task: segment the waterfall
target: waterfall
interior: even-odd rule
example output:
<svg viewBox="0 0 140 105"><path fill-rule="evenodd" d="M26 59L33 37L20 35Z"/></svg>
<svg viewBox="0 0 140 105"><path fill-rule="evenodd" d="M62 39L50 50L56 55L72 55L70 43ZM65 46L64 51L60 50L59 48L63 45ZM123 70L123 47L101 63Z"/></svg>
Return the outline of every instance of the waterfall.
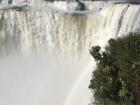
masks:
<svg viewBox="0 0 140 105"><path fill-rule="evenodd" d="M139 26L140 21L139 16L140 5L120 4L113 4L107 7L106 7L97 14L93 14L80 15L64 13L58 13L47 10L45 11L20 11L22 12L14 11L5 11L1 10L0 13L0 21L1 25L0 30L1 35L0 38L1 42L0 43L7 43L5 44L1 44L1 55L6 55L6 54L11 52L16 51L22 54L28 53L26 54L37 52L53 53L58 54L63 56L65 55L67 56L71 54L74 56L72 57L77 57L80 55L84 55L88 52L92 45L99 45L103 46L109 38L117 37L130 32L134 32L139 31L140 27Z"/></svg>
<svg viewBox="0 0 140 105"><path fill-rule="evenodd" d="M66 7L60 7L66 2L56 2L47 4L38 0L13 0L12 4L17 5L25 3L32 5L26 10L21 11L11 10L0 10L0 57L1 55L0 63L0 80L3 86L0 91L4 90L5 93L1 93L5 96L4 97L0 95L0 99L4 99L0 103L3 105L44 105L48 104L53 105L77 105L77 103L81 101L80 105L88 104L87 94L84 96L77 87L88 83L87 76L90 77L91 70L85 71L84 66L87 66L90 59L89 49L94 45L99 45L104 47L110 38L115 38L120 37L130 32L140 32L140 5L131 4L127 3L123 4L114 4L104 5L104 3L96 3L91 4L87 2L88 7L90 12L79 12L66 10ZM27 56L43 56L43 61L38 58L26 59L26 55ZM11 55L16 55L24 56L25 58L19 58L15 57L5 58ZM8 5L8 0L2 0L1 5ZM38 2L41 6L35 6ZM76 96L76 92L81 95ZM59 60L64 59L63 63ZM80 78L84 78L84 83L82 79L77 79ZM51 57L55 58L52 61ZM7 88L11 85L12 88ZM8 101L6 102L7 97L8 97ZM14 68L12 70L8 68ZM83 100L80 99L82 96ZM7 90L4 89L5 86ZM59 6L56 4L59 3ZM78 97L75 99L73 98Z"/></svg>
<svg viewBox="0 0 140 105"><path fill-rule="evenodd" d="M39 0L0 0L0 2L2 5L13 4L25 4L23 3L30 4L35 4L39 3L40 4L45 3L43 1Z"/></svg>

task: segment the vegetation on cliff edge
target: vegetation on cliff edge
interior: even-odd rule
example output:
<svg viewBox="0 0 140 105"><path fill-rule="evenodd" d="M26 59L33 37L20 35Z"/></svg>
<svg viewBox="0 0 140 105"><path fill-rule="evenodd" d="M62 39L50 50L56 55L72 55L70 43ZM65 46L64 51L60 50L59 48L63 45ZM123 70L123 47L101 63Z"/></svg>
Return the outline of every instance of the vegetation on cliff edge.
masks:
<svg viewBox="0 0 140 105"><path fill-rule="evenodd" d="M105 47L105 51L101 51L101 48L98 46L94 46L90 51L91 55L93 56L97 63L97 67L95 71L93 71L92 77L89 88L92 90L94 99L92 104L95 105L140 105L140 34L129 33L131 34L121 38L115 39L111 39L108 41L108 45Z"/></svg>

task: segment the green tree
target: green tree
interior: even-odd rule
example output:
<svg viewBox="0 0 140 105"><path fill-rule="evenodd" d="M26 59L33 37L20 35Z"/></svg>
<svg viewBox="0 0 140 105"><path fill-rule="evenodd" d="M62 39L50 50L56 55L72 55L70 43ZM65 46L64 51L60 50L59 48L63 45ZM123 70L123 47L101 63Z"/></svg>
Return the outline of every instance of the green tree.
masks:
<svg viewBox="0 0 140 105"><path fill-rule="evenodd" d="M89 88L93 90L94 100L94 104L105 105L140 105L140 34L136 34L130 33L129 35L116 39L111 39L108 41L108 45L105 47L105 51L102 52L100 47L98 46L93 47L90 51L91 54L97 62L97 67L95 71L93 71L93 73Z"/></svg>

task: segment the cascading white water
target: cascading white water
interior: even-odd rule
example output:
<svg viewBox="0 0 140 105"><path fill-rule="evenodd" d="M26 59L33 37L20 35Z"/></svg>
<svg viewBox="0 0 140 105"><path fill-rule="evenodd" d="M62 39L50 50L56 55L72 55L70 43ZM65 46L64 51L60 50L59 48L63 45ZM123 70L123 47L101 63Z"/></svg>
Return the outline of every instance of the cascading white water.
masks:
<svg viewBox="0 0 140 105"><path fill-rule="evenodd" d="M83 66L88 65L83 63L80 59L86 58L90 59L89 50L91 46L96 45L105 46L106 42L111 38L114 38L130 32L139 32L140 28L140 14L139 16L140 5L126 4L111 4L104 7L99 13L99 10L96 14L92 12L88 13L82 12L78 13L74 11L71 12L67 11L55 11L49 8L41 9L39 12L38 9L18 11L10 10L8 11L4 10L0 10L0 56L7 56L15 53L22 56L25 55L31 55L35 54L43 56L45 60L41 61L41 63L35 61L31 65L36 67L28 68L30 60L21 60L19 66L10 67L14 69L12 76L15 75L15 79L11 76L12 84L12 89L8 88L11 79L4 79L10 77L9 70L1 65L0 72L0 81L3 82L3 87L7 87L4 91L3 95L5 95L3 99L0 104L5 105L9 105L8 102L11 104L12 105L43 105L47 104L54 105L77 105L77 103L84 105L88 102L87 95L82 95L82 92L80 95L76 96L76 91L79 94L79 91L83 91L82 89L77 88L79 84L83 84L88 83L87 73L89 77L91 71L85 72L85 70L83 75ZM63 65L60 63L56 64L56 62L49 59L45 59L45 56L53 56L54 58L59 57L59 59L69 59L72 63L74 58L78 60L73 63L77 64L72 64L68 65L65 60L62 68L57 65ZM22 0L18 1L14 0L12 4L20 4L29 2L30 1ZM82 73L82 76L86 81L83 83L82 79L75 83L74 82L79 78ZM18 62L10 64L11 60L7 59L9 65L14 65L18 64ZM32 0L30 2L31 5L35 5L36 1ZM78 66L80 67L70 67L79 64L77 62L82 62ZM24 74L24 75L29 81L23 80L25 79L20 72ZM27 90L34 93L29 93L29 101L26 95L28 98ZM21 79L23 83L19 83L16 79ZM49 67L48 65L53 65L57 66L52 69L53 66ZM55 3L50 5L56 8ZM6 101L6 97L9 98L7 103ZM31 78L28 74L28 70L31 76ZM39 85L39 88L36 84L36 81ZM93 9L90 4L91 11ZM36 77L37 75L37 79L31 79ZM84 98L82 102L80 98ZM65 8L60 7L60 10ZM23 89L25 93L27 94L22 93ZM3 4L7 2L2 1ZM53 63L47 63L51 61ZM56 69L62 69L60 71ZM5 74L5 77L1 76ZM17 82L21 86L18 86ZM52 83L58 83L56 85ZM37 88L33 88L34 85ZM84 88L84 92L87 88ZM72 92L74 87L74 93ZM59 94L62 94L60 98ZM16 97L19 101L16 101ZM6 83L5 85L5 80L7 80ZM9 94L12 96L7 96ZM59 6L56 7L59 9ZM23 67L27 65L27 67ZM68 70L66 66L68 66ZM61 4L61 2L58 3Z"/></svg>
<svg viewBox="0 0 140 105"><path fill-rule="evenodd" d="M89 49L93 45L97 44L100 45L104 45L109 38L114 37L120 36L123 34L131 32L135 32L140 30L139 25L140 21L139 16L139 11L140 7L139 5L121 4L114 4L107 7L97 14L78 15L74 14L59 13L48 11L50 10L44 11L24 11L20 12L16 11L0 11L0 17L1 27L0 31L1 35L1 43L7 38L6 42L7 44L1 44L1 48L3 48L1 53L5 54L10 52L11 51L17 51L24 54L26 53L43 52L47 52L59 54L63 56L73 54L73 57L77 57L79 54L83 54L85 57L85 52L87 53ZM6 50L10 49L10 51Z"/></svg>
<svg viewBox="0 0 140 105"><path fill-rule="evenodd" d="M10 2L12 4L18 4L18 5L26 3L27 4L33 4L31 5L37 4L41 4L45 2L42 0L0 0L1 2L1 4L6 5Z"/></svg>

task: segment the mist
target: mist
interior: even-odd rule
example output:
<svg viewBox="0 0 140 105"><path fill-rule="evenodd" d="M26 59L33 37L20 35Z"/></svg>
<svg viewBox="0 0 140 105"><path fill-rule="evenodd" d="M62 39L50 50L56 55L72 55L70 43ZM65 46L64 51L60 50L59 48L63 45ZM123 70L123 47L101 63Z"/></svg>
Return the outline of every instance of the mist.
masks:
<svg viewBox="0 0 140 105"><path fill-rule="evenodd" d="M11 56L0 59L0 104L3 105L64 105L67 100L69 100L70 96L68 95L74 95L73 91L77 90L77 89L72 90L76 84L78 85L80 84L79 77L80 79L83 74L82 78L83 78L86 67L88 65L87 60L74 61L68 61L55 59L44 57L28 57L14 56ZM87 90L89 86L84 87L85 90ZM79 91L83 92L80 87L78 90ZM82 84L88 81L82 81ZM86 97L88 96L83 96Z"/></svg>

